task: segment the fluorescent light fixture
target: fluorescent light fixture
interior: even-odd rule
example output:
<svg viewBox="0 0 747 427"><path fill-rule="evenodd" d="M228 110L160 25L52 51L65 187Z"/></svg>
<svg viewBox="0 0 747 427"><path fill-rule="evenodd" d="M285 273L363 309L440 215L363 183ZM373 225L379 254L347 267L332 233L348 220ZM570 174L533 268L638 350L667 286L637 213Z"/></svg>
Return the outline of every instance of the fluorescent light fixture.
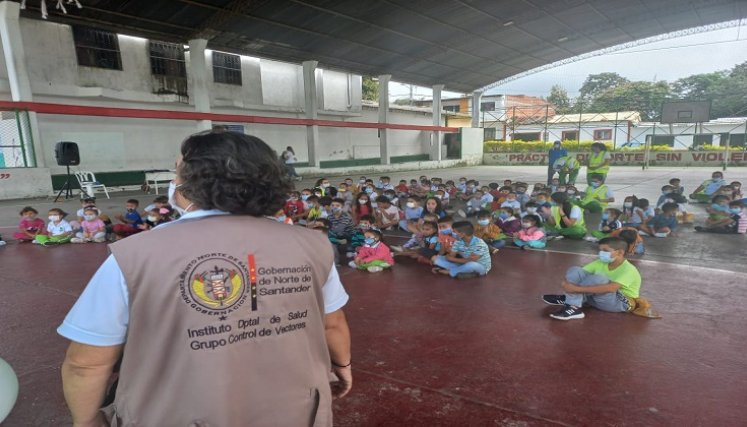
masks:
<svg viewBox="0 0 747 427"><path fill-rule="evenodd" d="M510 20L505 22L504 21L503 26L506 27L510 26L514 24L514 21L512 20Z"/></svg>
<svg viewBox="0 0 747 427"><path fill-rule="evenodd" d="M561 37L557 39L557 42L564 42L568 40L568 37L564 37L566 36L562 37Z"/></svg>

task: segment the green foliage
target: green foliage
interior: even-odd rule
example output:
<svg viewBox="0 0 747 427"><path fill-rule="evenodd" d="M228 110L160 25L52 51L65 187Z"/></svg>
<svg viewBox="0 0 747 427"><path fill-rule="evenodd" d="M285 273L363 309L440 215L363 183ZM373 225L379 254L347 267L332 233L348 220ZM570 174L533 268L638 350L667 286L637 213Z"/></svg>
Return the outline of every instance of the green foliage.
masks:
<svg viewBox="0 0 747 427"><path fill-rule="evenodd" d="M579 91L581 100L586 101L594 99L603 93L624 83L629 83L629 80L613 72L603 72L605 73L591 74L587 77Z"/></svg>
<svg viewBox="0 0 747 427"><path fill-rule="evenodd" d="M716 146L709 144L704 144L693 148L694 151L726 151L726 147L724 146ZM740 150L739 146L738 148L737 146L736 150ZM735 147L730 150L735 151Z"/></svg>
<svg viewBox="0 0 747 427"><path fill-rule="evenodd" d="M362 99L370 101L378 101L379 93L379 86L378 81L374 80L374 78L370 76L364 76L362 79Z"/></svg>
<svg viewBox="0 0 747 427"><path fill-rule="evenodd" d="M511 152L545 152L553 147L553 142L535 141L524 141L520 140L508 141L501 141L491 140L484 142L484 153ZM569 151L574 151L586 152L590 151L591 144L595 141L565 141L562 146ZM611 143L604 143L611 152L613 148Z"/></svg>
<svg viewBox="0 0 747 427"><path fill-rule="evenodd" d="M571 103L570 99L566 90L562 87L558 85L553 85L551 89L550 94L547 98L547 102L553 105L557 114L566 114L572 112Z"/></svg>
<svg viewBox="0 0 747 427"><path fill-rule="evenodd" d="M409 98L399 98L394 101L394 105L411 105L413 104L413 100Z"/></svg>
<svg viewBox="0 0 747 427"><path fill-rule="evenodd" d="M636 111L640 113L643 121L657 121L660 117L661 103L670 97L670 88L666 81L652 82L637 81L639 82L625 82L601 92L593 101L590 108L595 112L626 111Z"/></svg>

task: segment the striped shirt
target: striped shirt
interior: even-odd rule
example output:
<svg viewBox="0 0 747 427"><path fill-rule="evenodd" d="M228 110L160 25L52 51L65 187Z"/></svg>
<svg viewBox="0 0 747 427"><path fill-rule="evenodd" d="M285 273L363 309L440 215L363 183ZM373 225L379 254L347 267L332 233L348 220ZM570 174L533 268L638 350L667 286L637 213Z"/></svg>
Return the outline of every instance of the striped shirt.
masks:
<svg viewBox="0 0 747 427"><path fill-rule="evenodd" d="M476 261L485 267L487 273L491 268L491 258L489 249L486 243L481 239L473 235L468 247L462 239L458 239L453 245L452 252L456 253L464 258L470 258L473 254L477 254L480 258Z"/></svg>

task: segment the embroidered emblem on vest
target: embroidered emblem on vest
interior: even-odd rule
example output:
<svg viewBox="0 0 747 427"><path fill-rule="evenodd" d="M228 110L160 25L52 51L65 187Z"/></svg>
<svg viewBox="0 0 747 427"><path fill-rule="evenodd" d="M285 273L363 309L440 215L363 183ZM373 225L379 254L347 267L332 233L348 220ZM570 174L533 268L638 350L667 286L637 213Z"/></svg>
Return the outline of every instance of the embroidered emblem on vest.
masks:
<svg viewBox="0 0 747 427"><path fill-rule="evenodd" d="M247 264L234 257L223 254L206 254L190 262L180 276L180 293L183 300L192 308L199 312L212 316L220 316L221 320L225 320L226 316L236 310L245 303L247 297L248 273Z"/></svg>

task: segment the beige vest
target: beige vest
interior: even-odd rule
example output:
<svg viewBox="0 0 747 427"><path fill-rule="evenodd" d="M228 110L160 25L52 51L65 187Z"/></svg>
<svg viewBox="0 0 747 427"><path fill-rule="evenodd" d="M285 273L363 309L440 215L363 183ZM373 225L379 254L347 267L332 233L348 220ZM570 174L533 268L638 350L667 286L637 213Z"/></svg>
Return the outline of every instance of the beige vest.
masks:
<svg viewBox="0 0 747 427"><path fill-rule="evenodd" d="M199 426L331 426L330 360L324 333L324 306L322 288L333 264L333 253L326 234L281 224L269 219L230 215L181 221L152 231L136 235L111 245L111 250L126 279L129 292L129 326L115 403L104 412L112 418L112 426L176 427Z"/></svg>

